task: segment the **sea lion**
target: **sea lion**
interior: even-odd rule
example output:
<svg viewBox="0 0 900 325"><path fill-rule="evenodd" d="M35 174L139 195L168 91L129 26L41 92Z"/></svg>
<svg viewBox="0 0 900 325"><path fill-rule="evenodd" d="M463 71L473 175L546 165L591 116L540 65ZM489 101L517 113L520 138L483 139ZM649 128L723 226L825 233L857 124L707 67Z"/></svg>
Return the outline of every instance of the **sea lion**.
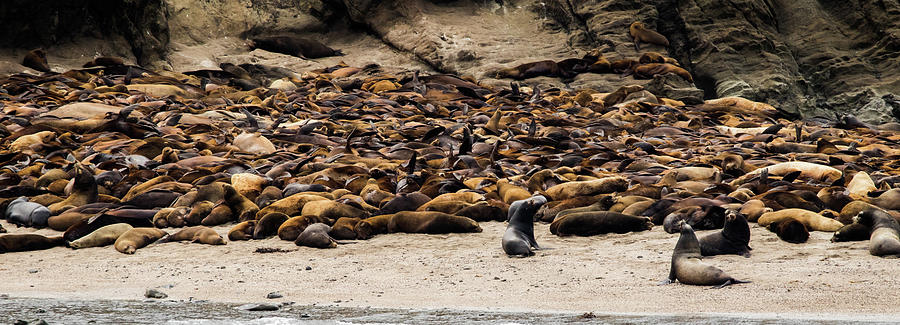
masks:
<svg viewBox="0 0 900 325"><path fill-rule="evenodd" d="M496 78L509 78L517 80L522 80L542 76L554 77L559 76L561 71L557 63L551 60L544 60L541 61L525 63L512 68L501 69L496 74Z"/></svg>
<svg viewBox="0 0 900 325"><path fill-rule="evenodd" d="M95 58L91 61L84 64L82 68L87 68L99 66L121 66L126 64L123 59L116 57L99 56Z"/></svg>
<svg viewBox="0 0 900 325"><path fill-rule="evenodd" d="M677 227L681 220L685 221L693 227L704 230L717 229L724 226L726 218L726 210L719 206L688 206L676 210L666 215L663 221L664 230L669 233L675 233L681 231Z"/></svg>
<svg viewBox="0 0 900 325"><path fill-rule="evenodd" d="M393 198L385 203L380 209L377 214L393 214L402 211L414 211L432 199L421 192L412 192L410 193L399 193Z"/></svg>
<svg viewBox="0 0 900 325"><path fill-rule="evenodd" d="M295 241L296 246L306 246L316 248L333 248L337 247L337 243L329 234L331 227L322 223L315 223L310 225L300 233Z"/></svg>
<svg viewBox="0 0 900 325"><path fill-rule="evenodd" d="M52 215L57 215L66 210L73 207L79 207L91 203L97 202L99 196L97 184L93 175L89 170L80 164L76 164L74 168L74 175L72 183L72 189L68 197L64 200L53 204L48 207Z"/></svg>
<svg viewBox="0 0 900 325"><path fill-rule="evenodd" d="M201 224L204 219L210 215L213 209L216 205L212 202L208 201L199 201L192 204L190 212L185 219L186 223L193 226Z"/></svg>
<svg viewBox="0 0 900 325"><path fill-rule="evenodd" d="M545 197L539 195L531 198L515 201L516 209L510 209L509 222L501 241L502 248L507 255L523 257L534 255L533 249L541 249L534 237L534 215L541 206L547 202Z"/></svg>
<svg viewBox="0 0 900 325"><path fill-rule="evenodd" d="M691 226L683 222L680 226L680 236L673 253L671 262L670 271L668 278L660 283L662 285L669 284L678 281L685 284L692 285L712 285L716 288L721 288L732 284L749 283L749 281L736 280L720 269L702 262L702 257L700 244Z"/></svg>
<svg viewBox="0 0 900 325"><path fill-rule="evenodd" d="M857 216L861 212L872 209L881 209L877 206L863 201L852 201L844 206L840 211L839 216L835 219L842 223L846 225L853 223L853 218Z"/></svg>
<svg viewBox="0 0 900 325"><path fill-rule="evenodd" d="M841 228L843 224L836 220L825 217L818 213L802 209L792 208L764 213L758 220L758 225L765 227L772 223L788 219L796 220L804 224L809 230L818 231L833 232Z"/></svg>
<svg viewBox="0 0 900 325"><path fill-rule="evenodd" d="M784 176L799 171L800 173L799 177L803 177L809 179L831 183L841 178L844 174L839 170L832 167L814 163L799 161L792 161L775 164L765 167L758 168L732 181L730 185L735 186L739 186L758 176L765 170L771 175L776 176Z"/></svg>
<svg viewBox="0 0 900 325"><path fill-rule="evenodd" d="M47 61L46 54L43 50L39 49L35 49L28 52L24 57L22 65L29 68L42 72L51 72L50 66Z"/></svg>
<svg viewBox="0 0 900 325"><path fill-rule="evenodd" d="M224 240L216 231L211 228L203 226L191 226L183 229L173 234L167 235L159 240L160 243L183 241L190 241L194 243L198 243L212 245L224 245L226 244Z"/></svg>
<svg viewBox="0 0 900 325"><path fill-rule="evenodd" d="M297 215L301 212L304 205L310 201L327 200L329 199L318 195L298 193L286 197L280 200L274 202L268 206L259 210L259 211L256 215L256 219L259 219L268 214L276 212L282 213L290 216Z"/></svg>
<svg viewBox="0 0 900 325"><path fill-rule="evenodd" d="M593 180L583 181L575 181L563 183L549 188L544 192L554 201L567 199L580 196L585 196L622 191L627 189L628 182L625 178L617 176L611 176Z"/></svg>
<svg viewBox="0 0 900 325"><path fill-rule="evenodd" d="M357 235L357 239L370 239L375 235L387 233L388 231L388 225L395 214L386 214L375 216L361 220L354 228Z"/></svg>
<svg viewBox="0 0 900 325"><path fill-rule="evenodd" d="M642 22L636 21L629 26L629 33L633 40L636 50L640 52L640 46L641 42L646 43L654 44L666 47L669 47L669 42L666 37L653 30L648 29Z"/></svg>
<svg viewBox="0 0 900 325"><path fill-rule="evenodd" d="M369 216L367 212L339 202L328 200L322 200L318 201L311 201L304 205L300 215L309 216L315 216L320 218L333 219L335 220L344 217L356 217L365 218Z"/></svg>
<svg viewBox="0 0 900 325"><path fill-rule="evenodd" d="M120 235L114 244L116 250L125 254L134 254L136 250L146 246L158 240L167 234L167 232L156 228L142 227L137 227L129 230Z"/></svg>
<svg viewBox="0 0 900 325"><path fill-rule="evenodd" d="M265 215L258 213L261 211L258 206L249 199L237 192L237 190L232 186L228 184L223 186L224 192L224 199L231 209L234 216L236 216L239 221L246 221L254 218L258 219Z"/></svg>
<svg viewBox="0 0 900 325"><path fill-rule="evenodd" d="M117 223L115 224L107 225L100 228L83 237L69 243L69 247L76 249L92 247L100 247L114 244L119 237L129 230L130 230L134 227L126 223Z"/></svg>
<svg viewBox="0 0 900 325"><path fill-rule="evenodd" d="M639 57L638 62L642 64L653 63L666 63L665 57L661 54L657 52L645 52Z"/></svg>
<svg viewBox="0 0 900 325"><path fill-rule="evenodd" d="M854 174L850 181L845 188L851 197L867 197L869 192L875 191L878 189L871 177L865 172L861 171Z"/></svg>
<svg viewBox="0 0 900 325"><path fill-rule="evenodd" d="M354 230L356 225L362 220L361 218L349 217L342 217L337 219L328 234L333 238L338 239L356 239L357 234Z"/></svg>
<svg viewBox="0 0 900 325"><path fill-rule="evenodd" d="M765 203L760 200L756 199L752 199L745 202L741 207L739 212L743 215L745 215L748 221L753 222L757 222L760 216L767 212L774 211L770 208L766 207Z"/></svg>
<svg viewBox="0 0 900 325"><path fill-rule="evenodd" d="M633 68L634 75L636 78L651 79L655 76L669 73L673 73L689 82L693 83L693 79L690 73L686 70L678 66L666 63L649 63L638 65Z"/></svg>
<svg viewBox="0 0 900 325"><path fill-rule="evenodd" d="M900 223L885 211L878 209L871 209L862 212L856 216L854 222L871 228L869 251L871 255L878 256L896 256L900 257Z"/></svg>
<svg viewBox="0 0 900 325"><path fill-rule="evenodd" d="M219 204L214 206L207 216L201 220L200 225L206 226L210 227L224 224L234 220L233 210L226 204Z"/></svg>
<svg viewBox="0 0 900 325"><path fill-rule="evenodd" d="M482 229L477 222L469 218L451 215L442 212L426 211L402 211L393 215L387 226L388 232L393 233L399 232L410 233L442 234L451 233L460 233L481 232Z"/></svg>
<svg viewBox="0 0 900 325"><path fill-rule="evenodd" d="M787 242L794 243L803 243L807 241L809 237L809 232L804 224L796 220L790 219L787 219L772 223L767 226L768 230L777 234L779 238Z"/></svg>
<svg viewBox="0 0 900 325"><path fill-rule="evenodd" d="M275 212L277 213L271 213L259 219L255 226L254 225L253 239L263 239L277 234L279 227L290 218L285 214Z"/></svg>
<svg viewBox="0 0 900 325"><path fill-rule="evenodd" d="M256 224L257 220L248 220L237 224L230 229L228 233L228 239L231 241L248 240L253 238L254 228Z"/></svg>
<svg viewBox="0 0 900 325"><path fill-rule="evenodd" d="M860 197L865 201L872 204L877 206L883 209L892 210L900 210L900 188L892 188L882 193L876 197Z"/></svg>
<svg viewBox="0 0 900 325"><path fill-rule="evenodd" d="M871 227L867 226L857 223L852 223L844 226L836 231L833 236L831 240L833 242L860 241L869 240L871 233Z"/></svg>
<svg viewBox="0 0 900 325"><path fill-rule="evenodd" d="M310 59L333 56L338 56L343 55L343 51L333 49L317 41L309 39L291 36L271 36L269 37L258 37L251 39L251 48L258 48L263 50L295 56L306 59Z"/></svg>
<svg viewBox="0 0 900 325"><path fill-rule="evenodd" d="M292 217L283 222L277 229L277 235L283 240L294 241L307 226L314 223L330 223L330 220L326 218L322 218L315 216L295 216L297 217Z"/></svg>
<svg viewBox="0 0 900 325"><path fill-rule="evenodd" d="M532 196L527 190L523 188L509 183L508 179L501 179L497 181L497 188L498 194L503 202L507 204L511 204L516 201L527 199Z"/></svg>
<svg viewBox="0 0 900 325"><path fill-rule="evenodd" d="M66 240L61 236L46 237L42 235L34 234L5 234L0 236L0 253L42 250L64 245Z"/></svg>
<svg viewBox="0 0 900 325"><path fill-rule="evenodd" d="M5 218L11 223L21 226L40 228L47 227L50 214L50 210L47 208L37 203L29 202L27 198L23 196L16 199L10 202L5 212Z"/></svg>
<svg viewBox="0 0 900 325"><path fill-rule="evenodd" d="M584 236L591 236L599 234L612 233L624 233L648 230L652 229L653 225L649 217L641 217L626 215L619 213L604 211L593 211L591 212L582 212L569 214L558 217L551 223L550 228L551 233L560 236L567 236L571 235Z"/></svg>
<svg viewBox="0 0 900 325"><path fill-rule="evenodd" d="M741 255L745 257L750 257L750 250L753 249L749 247L750 235L750 228L746 219L743 215L733 210L728 210L726 214L724 227L721 231L707 235L699 239L701 251L701 255L706 256L729 254Z"/></svg>
<svg viewBox="0 0 900 325"><path fill-rule="evenodd" d="M9 150L16 152L22 152L28 154L32 154L40 150L57 135L51 131L41 131L33 134L25 135L17 138L9 144ZM69 174L64 174L67 179Z"/></svg>
<svg viewBox="0 0 900 325"><path fill-rule="evenodd" d="M508 215L508 206L502 202L494 200L490 201L484 201L473 204L459 210L452 214L459 216L467 217L478 222L489 221L502 221L507 219Z"/></svg>

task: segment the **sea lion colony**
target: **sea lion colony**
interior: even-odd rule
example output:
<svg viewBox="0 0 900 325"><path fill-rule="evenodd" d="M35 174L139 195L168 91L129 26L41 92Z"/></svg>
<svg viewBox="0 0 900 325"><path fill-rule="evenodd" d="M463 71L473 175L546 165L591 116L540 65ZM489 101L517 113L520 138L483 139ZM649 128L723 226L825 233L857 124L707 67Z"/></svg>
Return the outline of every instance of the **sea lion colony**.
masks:
<svg viewBox="0 0 900 325"><path fill-rule="evenodd" d="M428 233L481 232L480 222L512 221L501 247L511 255L528 256L541 247L534 241L531 220L550 223L553 234L584 236L642 231L661 225L669 233L681 233L687 247L673 255L672 281L678 276L693 277L690 283L715 284L738 283L720 271L709 278L674 267L710 254L750 254L748 220L767 227L788 243L805 243L809 231L837 232L834 240L873 240L872 255L897 255L900 191L897 187L898 124L868 126L848 116L837 121L814 118L796 122L769 105L740 98L720 98L693 106L657 96L637 85L626 85L611 93L526 87L512 81L510 87L492 88L459 76L385 70L375 64L362 67L340 65L299 75L284 69L253 64L223 65L221 70L158 73L106 59L90 61L87 68L39 75L19 74L0 78L2 150L0 154L0 208L8 222L27 227L51 227L61 235L48 237L32 234L0 235L0 252L44 249L67 244L73 248L113 245L120 252L131 253L160 239L224 245L223 237L206 227L232 223L228 241L277 237L302 245L325 248L338 246L336 239L364 240L383 233L408 232ZM724 229L697 241L692 229Z"/></svg>

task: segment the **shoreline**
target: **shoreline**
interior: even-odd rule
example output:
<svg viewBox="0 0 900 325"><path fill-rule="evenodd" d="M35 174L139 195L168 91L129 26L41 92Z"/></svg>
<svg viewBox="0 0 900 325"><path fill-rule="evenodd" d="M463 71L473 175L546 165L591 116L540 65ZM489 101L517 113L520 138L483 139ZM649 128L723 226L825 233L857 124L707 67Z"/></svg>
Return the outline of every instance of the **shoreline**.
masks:
<svg viewBox="0 0 900 325"><path fill-rule="evenodd" d="M884 259L868 255L866 242L830 243L831 233L813 232L809 242L798 246L778 240L776 235L751 223L753 255L749 258L733 255L704 258L739 279L754 281L717 290L679 284L656 286L668 273L668 265L677 235L664 233L661 226L645 232L584 237L558 237L549 233L547 224L535 223L537 241L550 249L529 258L508 258L499 247L504 222L483 222L483 233L442 235L388 234L326 250L302 247L274 238L253 241L231 242L223 246L176 243L152 245L137 251L136 255L124 255L109 247L75 250L59 247L48 250L5 254L0 266L0 275L6 284L0 293L18 297L88 300L119 300L142 299L146 289L159 288L175 300L205 300L224 303L278 303L288 301L301 305L321 305L345 307L482 309L489 311L543 311L585 313L737 313L882 315L900 319L900 306L893 302L900 280L895 278L896 259ZM262 254L252 252L261 246L297 251ZM11 233L35 231L2 222ZM265 299L269 291L284 294L282 299ZM230 226L214 227L222 235ZM54 234L53 230L43 229L37 233ZM699 236L714 231L698 231Z"/></svg>

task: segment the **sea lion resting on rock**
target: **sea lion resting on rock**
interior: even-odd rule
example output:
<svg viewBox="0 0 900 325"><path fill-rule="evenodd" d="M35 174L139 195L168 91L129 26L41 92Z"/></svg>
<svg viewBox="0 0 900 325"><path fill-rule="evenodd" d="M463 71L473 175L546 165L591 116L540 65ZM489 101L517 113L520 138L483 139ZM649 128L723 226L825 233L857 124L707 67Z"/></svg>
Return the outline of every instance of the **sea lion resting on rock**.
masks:
<svg viewBox="0 0 900 325"><path fill-rule="evenodd" d="M900 257L900 225L891 215L881 210L875 209L871 209L858 214L854 221L865 226L871 227L871 232L869 248L870 254L876 256L885 256L890 255Z"/></svg>
<svg viewBox="0 0 900 325"><path fill-rule="evenodd" d="M299 246L305 246L317 248L333 248L337 247L337 242L328 234L332 227L322 223L315 223L309 226L296 238L295 244Z"/></svg>
<svg viewBox="0 0 900 325"><path fill-rule="evenodd" d="M99 247L114 244L121 235L134 228L132 226L126 223L118 223L101 227L87 235L69 243L69 247L76 249L92 247Z"/></svg>
<svg viewBox="0 0 900 325"><path fill-rule="evenodd" d="M258 37L251 40L250 48L258 48L268 51L290 55L308 59L343 55L342 51L333 49L317 41L304 38L289 36L273 36L269 37Z"/></svg>
<svg viewBox="0 0 900 325"><path fill-rule="evenodd" d="M650 63L639 65L633 68L634 75L636 78L651 79L656 75L661 75L669 73L673 73L681 77L687 81L693 83L693 78L687 70L672 64L664 63Z"/></svg>
<svg viewBox="0 0 900 325"><path fill-rule="evenodd" d="M126 254L134 254L136 250L144 247L158 240L168 234L164 231L156 228L142 227L138 227L127 231L120 236L115 242L114 245L117 251Z"/></svg>
<svg viewBox="0 0 900 325"><path fill-rule="evenodd" d="M47 227L50 214L49 209L39 204L31 202L30 203L26 197L19 197L9 203L5 213L5 218L10 222L16 225L39 228Z"/></svg>
<svg viewBox="0 0 900 325"><path fill-rule="evenodd" d="M224 245L226 244L224 240L216 231L211 228L203 226L194 226L185 228L173 234L167 235L159 240L160 243L183 241L189 241L197 243L212 245Z"/></svg>
<svg viewBox="0 0 900 325"><path fill-rule="evenodd" d="M47 237L42 235L34 234L6 234L4 235L0 235L0 253L28 251L48 249L54 247L64 245L65 241L62 236Z"/></svg>
<svg viewBox="0 0 900 325"><path fill-rule="evenodd" d="M728 254L735 254L750 258L750 249L749 245L750 237L750 229L746 218L741 214L733 210L729 210L726 214L724 228L720 231L703 237L699 239L702 256L708 256Z"/></svg>
<svg viewBox="0 0 900 325"><path fill-rule="evenodd" d="M509 224L502 238L501 244L507 255L524 257L534 255L532 249L541 249L534 237L533 221L534 215L541 206L547 202L546 198L540 195L531 198L515 201L512 205L509 211Z"/></svg>
<svg viewBox="0 0 900 325"><path fill-rule="evenodd" d="M672 283L677 280L682 283L690 285L713 285L719 288L732 284L745 283L749 283L749 281L741 281L733 278L720 269L702 262L702 257L700 244L691 226L683 222L680 224L681 234L673 252L669 277L659 284L663 285Z"/></svg>
<svg viewBox="0 0 900 325"><path fill-rule="evenodd" d="M653 30L649 29L641 22L633 22L629 28L629 33L633 40L636 50L640 52L640 46L641 42L659 45L666 47L669 47L669 42L666 37Z"/></svg>

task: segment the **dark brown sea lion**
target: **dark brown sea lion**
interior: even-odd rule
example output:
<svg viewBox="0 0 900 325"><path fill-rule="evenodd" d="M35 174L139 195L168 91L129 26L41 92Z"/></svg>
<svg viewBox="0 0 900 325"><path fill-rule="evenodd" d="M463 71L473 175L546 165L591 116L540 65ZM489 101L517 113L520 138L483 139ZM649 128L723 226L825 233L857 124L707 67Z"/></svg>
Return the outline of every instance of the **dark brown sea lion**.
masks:
<svg viewBox="0 0 900 325"><path fill-rule="evenodd" d="M385 203L377 214L393 214L402 211L415 211L420 207L431 200L431 198L419 192L413 192L409 193L400 193L390 200Z"/></svg>
<svg viewBox="0 0 900 325"><path fill-rule="evenodd" d="M852 223L846 225L835 232L831 240L833 242L860 241L869 240L871 233L871 228L867 226L857 223Z"/></svg>
<svg viewBox="0 0 900 325"><path fill-rule="evenodd" d="M560 236L576 235L579 236L591 236L599 234L612 233L626 233L634 231L640 231L649 230L654 226L649 217L643 217L631 216L613 212L603 211L587 212L573 213L558 217L551 223L550 228L551 233Z"/></svg>
<svg viewBox="0 0 900 325"><path fill-rule="evenodd" d="M869 247L870 254L876 256L896 256L900 257L900 224L891 215L884 211L879 209L870 209L861 213L855 218L854 222L866 226L871 227L871 231Z"/></svg>
<svg viewBox="0 0 900 325"><path fill-rule="evenodd" d="M25 55L22 65L29 68L42 72L50 72L51 70L49 65L47 61L46 54L43 50L39 49L35 49L30 51Z"/></svg>
<svg viewBox="0 0 900 325"><path fill-rule="evenodd" d="M533 249L541 249L534 237L534 231L533 227L534 219L534 215L542 205L547 202L545 197L539 195L534 197L517 201L512 203L509 213L509 223L503 236L501 241L501 245L505 253L510 256L515 256L524 257L534 255Z"/></svg>
<svg viewBox="0 0 900 325"><path fill-rule="evenodd" d="M702 256L708 256L728 254L734 254L749 257L751 248L749 247L750 235L750 229L746 218L741 214L733 210L729 210L726 213L724 228L720 231L703 237L699 239Z"/></svg>
<svg viewBox="0 0 900 325"><path fill-rule="evenodd" d="M660 283L661 285L668 284L678 281L685 284L692 285L711 285L719 288L733 284L746 283L750 281L741 281L733 278L720 269L702 262L702 257L700 244L691 226L683 222L680 226L681 234L673 252L669 277Z"/></svg>
<svg viewBox="0 0 900 325"><path fill-rule="evenodd" d="M256 224L257 220L248 220L237 224L229 230L228 235L228 239L231 241L248 240L253 238L254 228Z"/></svg>
<svg viewBox="0 0 900 325"><path fill-rule="evenodd" d="M516 66L517 67L503 69L497 72L496 77L499 78L509 78L517 80L522 80L542 76L555 77L560 75L560 69L557 63L551 60L540 61L527 63Z"/></svg>
<svg viewBox="0 0 900 325"><path fill-rule="evenodd" d="M201 220L200 224L204 226L215 226L223 224L230 222L234 220L234 216L233 212L230 207L226 204L221 203L214 206L207 216Z"/></svg>
<svg viewBox="0 0 900 325"><path fill-rule="evenodd" d="M295 244L299 246L306 246L316 248L333 248L337 247L337 243L329 234L331 227L322 223L315 223L310 225L299 235L295 241Z"/></svg>
<svg viewBox="0 0 900 325"><path fill-rule="evenodd" d="M281 213L271 213L259 219L254 228L253 237L255 239L263 239L277 234L279 227L289 219L288 215Z"/></svg>
<svg viewBox="0 0 900 325"><path fill-rule="evenodd" d="M333 238L338 239L356 239L357 234L354 230L356 226L362 219L360 218L344 217L337 219L328 234Z"/></svg>
<svg viewBox="0 0 900 325"><path fill-rule="evenodd" d="M705 207L697 206L688 206L674 211L666 216L663 222L664 230L669 233L675 233L681 231L676 227L681 221L685 221L692 226L702 230L717 229L723 227L725 223L726 210L718 206L709 206Z"/></svg>
<svg viewBox="0 0 900 325"><path fill-rule="evenodd" d="M309 39L292 36L272 36L268 37L259 37L251 39L251 48L258 48L268 51L290 55L308 59L343 55L342 51L333 49L317 41Z"/></svg>
<svg viewBox="0 0 900 325"><path fill-rule="evenodd" d="M66 240L61 236L46 237L42 235L34 234L5 234L0 236L0 253L15 252L41 250L64 245Z"/></svg>
<svg viewBox="0 0 900 325"><path fill-rule="evenodd" d="M212 202L208 201L197 201L192 204L190 213L188 215L185 219L188 225L197 226L195 225L200 225L203 220L210 215L213 209L216 205Z"/></svg>
<svg viewBox="0 0 900 325"><path fill-rule="evenodd" d="M194 226L185 228L173 234L167 235L159 240L160 243L170 242L187 241L204 244L213 245L224 245L226 244L224 240L216 231L211 228L203 226Z"/></svg>
<svg viewBox="0 0 900 325"><path fill-rule="evenodd" d="M79 207L91 203L97 202L99 194L97 184L93 175L88 169L77 163L74 168L73 186L70 194L65 200L53 204L48 207L52 215L57 215L66 210L73 207Z"/></svg>
<svg viewBox="0 0 900 325"><path fill-rule="evenodd" d="M629 28L629 33L633 40L636 50L640 52L640 44L643 42L667 47L669 46L669 42L666 37L653 30L649 29L641 22L633 22Z"/></svg>
<svg viewBox="0 0 900 325"><path fill-rule="evenodd" d="M441 234L452 233L460 233L481 232L482 230L476 221L465 217L455 216L440 212L428 211L404 211L394 214L387 226L388 232L394 233L398 232L411 233Z"/></svg>
<svg viewBox="0 0 900 325"><path fill-rule="evenodd" d="M505 203L495 200L479 202L461 209L455 212L454 215L466 217L474 220L478 222L489 221L502 221L507 219L508 213L508 207Z"/></svg>
<svg viewBox="0 0 900 325"><path fill-rule="evenodd" d="M779 238L787 242L794 243L803 243L807 241L809 237L808 229L801 222L791 219L787 219L767 225L768 230L777 234Z"/></svg>
<svg viewBox="0 0 900 325"><path fill-rule="evenodd" d="M125 232L115 241L114 245L117 251L126 254L134 254L136 250L146 246L158 240L168 234L164 231L156 228L142 227L138 228L134 228Z"/></svg>

